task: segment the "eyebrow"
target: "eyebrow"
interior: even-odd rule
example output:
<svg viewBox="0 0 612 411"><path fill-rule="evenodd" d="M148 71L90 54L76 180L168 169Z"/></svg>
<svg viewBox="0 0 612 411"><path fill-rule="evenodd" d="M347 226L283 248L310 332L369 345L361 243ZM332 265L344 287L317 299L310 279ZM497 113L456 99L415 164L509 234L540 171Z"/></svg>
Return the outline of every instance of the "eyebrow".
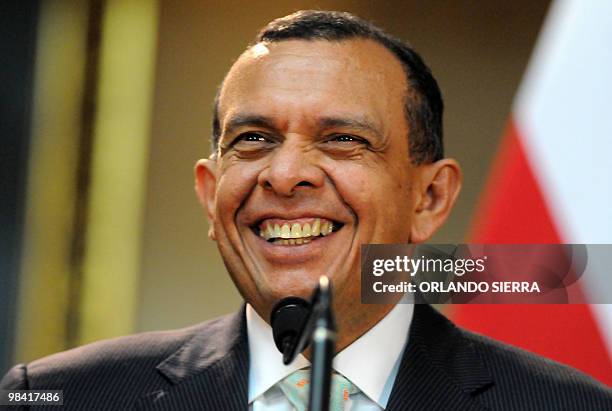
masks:
<svg viewBox="0 0 612 411"><path fill-rule="evenodd" d="M322 117L317 121L318 127L321 130L332 128L348 127L349 128L368 131L374 134L379 138L383 138L383 134L380 129L375 123L364 117L359 118L351 117ZM278 130L273 119L269 117L261 115L246 113L237 113L228 119L223 130L223 134L229 134L242 127L249 126L254 126L276 131Z"/></svg>
<svg viewBox="0 0 612 411"><path fill-rule="evenodd" d="M240 113L233 116L227 121L223 130L223 134L227 134L231 133L237 129L241 127L248 126L255 126L270 129L277 130L272 119L268 117L260 115Z"/></svg>
<svg viewBox="0 0 612 411"><path fill-rule="evenodd" d="M383 134L380 129L375 123L364 117L362 118L329 117L324 117L319 120L319 124L320 128L324 129L328 128L345 127L372 132L379 138L383 138Z"/></svg>

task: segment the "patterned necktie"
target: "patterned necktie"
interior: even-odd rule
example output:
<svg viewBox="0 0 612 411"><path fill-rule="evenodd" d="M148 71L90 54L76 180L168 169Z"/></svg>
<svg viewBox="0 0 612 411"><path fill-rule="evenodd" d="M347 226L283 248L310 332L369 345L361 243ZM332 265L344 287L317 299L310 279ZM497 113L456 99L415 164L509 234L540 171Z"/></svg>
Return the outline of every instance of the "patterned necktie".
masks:
<svg viewBox="0 0 612 411"><path fill-rule="evenodd" d="M295 408L298 411L306 411L308 403L310 376L310 369L303 369L293 373L278 383L280 388ZM359 389L343 376L333 371L331 386L330 411L348 411L349 397L353 394L358 393Z"/></svg>

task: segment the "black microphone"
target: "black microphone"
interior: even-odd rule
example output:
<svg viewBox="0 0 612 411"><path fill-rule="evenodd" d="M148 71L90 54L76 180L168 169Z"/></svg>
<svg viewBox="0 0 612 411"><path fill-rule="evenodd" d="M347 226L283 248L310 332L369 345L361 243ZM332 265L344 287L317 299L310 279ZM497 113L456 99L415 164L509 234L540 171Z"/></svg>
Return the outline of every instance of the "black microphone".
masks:
<svg viewBox="0 0 612 411"><path fill-rule="evenodd" d="M273 308L271 316L271 323L274 341L278 349L283 355L283 361L285 365L289 364L300 351L296 350L298 344L309 316L311 308L309 303L298 297L287 297L278 302Z"/></svg>

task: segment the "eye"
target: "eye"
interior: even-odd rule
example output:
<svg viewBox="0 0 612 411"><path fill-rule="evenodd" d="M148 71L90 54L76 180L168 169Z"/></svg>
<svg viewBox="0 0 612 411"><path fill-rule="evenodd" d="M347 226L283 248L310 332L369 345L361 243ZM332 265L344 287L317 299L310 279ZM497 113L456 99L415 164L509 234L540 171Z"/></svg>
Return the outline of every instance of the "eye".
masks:
<svg viewBox="0 0 612 411"><path fill-rule="evenodd" d="M330 136L330 137L327 141L331 143L342 143L346 144L349 143L368 144L367 140L363 138L348 134L337 134Z"/></svg>
<svg viewBox="0 0 612 411"><path fill-rule="evenodd" d="M335 141L344 142L349 142L356 141L356 140L353 136L347 135L339 135L334 138Z"/></svg>
<svg viewBox="0 0 612 411"><path fill-rule="evenodd" d="M269 142L269 139L267 138L263 135L258 133L252 132L247 132L238 136L234 141L234 143L238 143L242 141L247 142L258 142L262 143Z"/></svg>
<svg viewBox="0 0 612 411"><path fill-rule="evenodd" d="M239 134L238 133L227 147L226 151L230 150L237 154L244 156L251 156L261 154L267 152L275 146L275 138L263 132L255 131L246 131Z"/></svg>

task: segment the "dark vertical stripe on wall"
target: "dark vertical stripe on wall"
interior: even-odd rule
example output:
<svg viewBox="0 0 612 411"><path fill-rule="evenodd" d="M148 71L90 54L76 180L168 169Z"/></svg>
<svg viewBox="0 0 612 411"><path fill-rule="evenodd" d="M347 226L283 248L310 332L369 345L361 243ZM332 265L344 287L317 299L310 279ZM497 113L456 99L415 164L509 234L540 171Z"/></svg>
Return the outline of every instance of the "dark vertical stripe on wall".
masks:
<svg viewBox="0 0 612 411"><path fill-rule="evenodd" d="M71 248L71 262L72 267L69 288L68 314L66 335L68 347L76 346L79 340L80 316L79 312L86 233L89 186L91 175L90 170L93 146L94 124L96 108L99 61L102 32L101 26L104 4L104 0L91 0L89 4L88 19L87 46L83 92L77 173L73 226L73 234Z"/></svg>
<svg viewBox="0 0 612 411"><path fill-rule="evenodd" d="M39 1L26 1L0 1L0 8L0 187L0 358L0 374L4 374L13 361L12 357L15 334L15 325L25 197L28 153L30 138L33 80Z"/></svg>

